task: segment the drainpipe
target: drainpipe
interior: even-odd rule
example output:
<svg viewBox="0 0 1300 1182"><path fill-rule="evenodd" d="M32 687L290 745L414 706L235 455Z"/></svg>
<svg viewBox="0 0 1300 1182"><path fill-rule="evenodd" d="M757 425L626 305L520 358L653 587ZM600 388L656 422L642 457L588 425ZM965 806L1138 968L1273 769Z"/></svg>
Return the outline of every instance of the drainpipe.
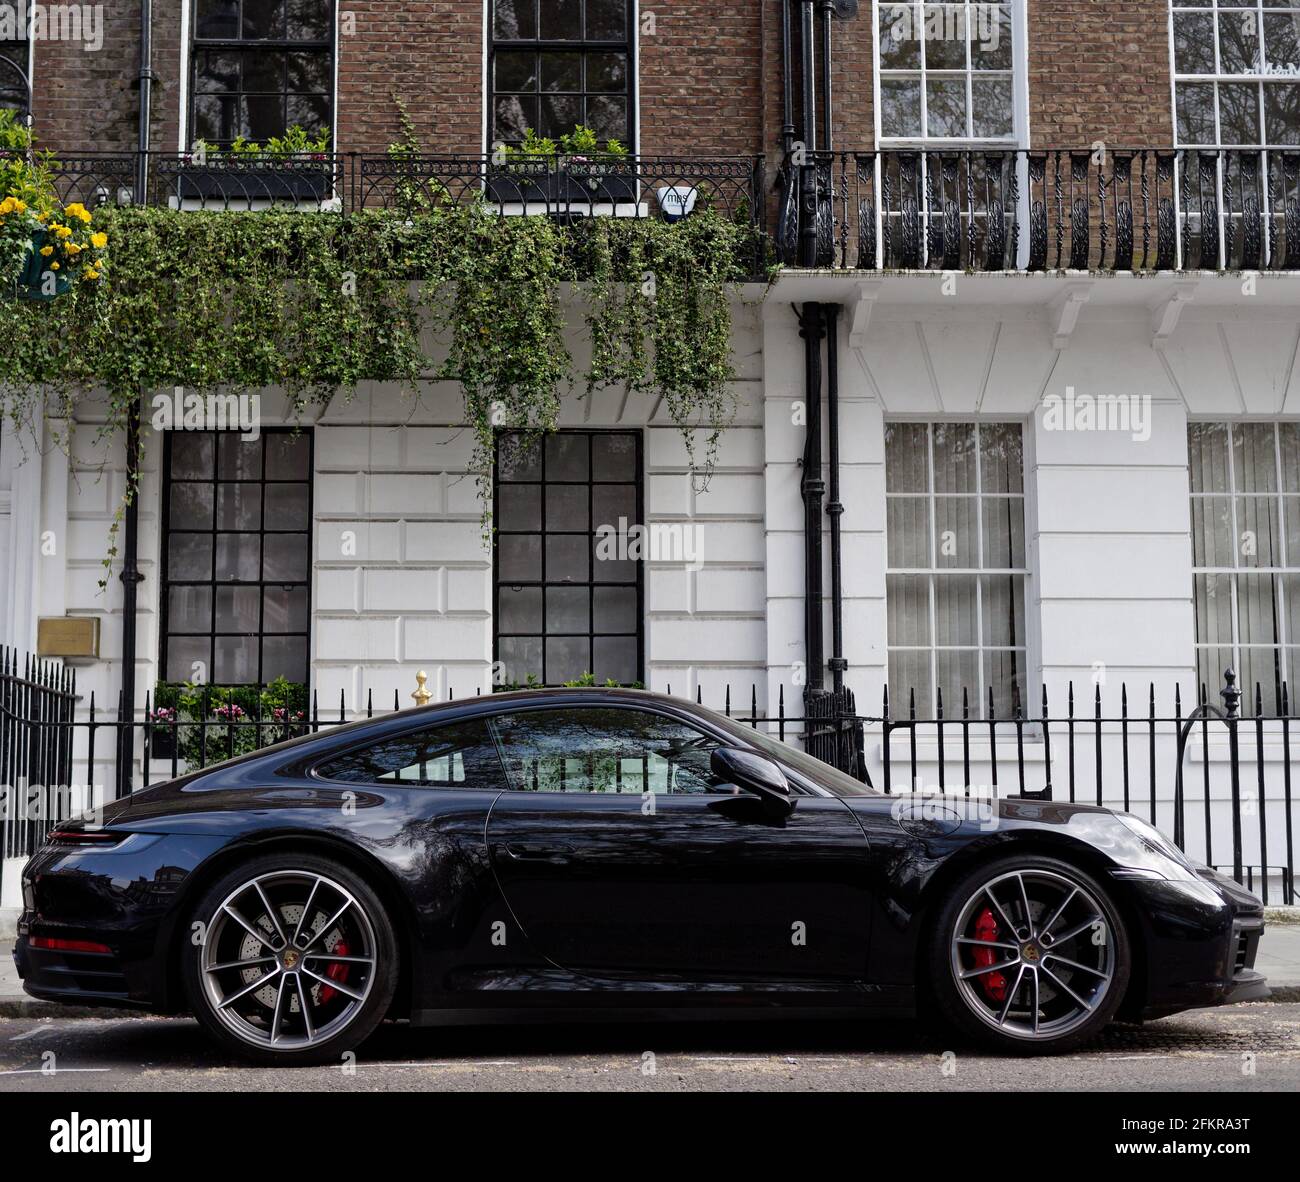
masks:
<svg viewBox="0 0 1300 1182"><path fill-rule="evenodd" d="M800 320L800 334L804 340L805 362L806 434L802 465L801 493L805 510L805 619L806 699L822 691L824 686L823 599L822 564L822 520L825 485L822 476L821 425L821 342L824 331L822 305L805 302Z"/></svg>
<svg viewBox="0 0 1300 1182"><path fill-rule="evenodd" d="M815 80L815 0L803 0L801 16L802 129L805 162L800 171L800 264L804 267L815 267L817 259L817 237L816 216L817 212L816 167L813 155L817 148Z"/></svg>
<svg viewBox="0 0 1300 1182"><path fill-rule="evenodd" d="M788 159L793 147L796 129L793 121L792 22L792 0L783 0L782 9L781 43L782 61L782 101L783 121L781 130L783 154Z"/></svg>
<svg viewBox="0 0 1300 1182"><path fill-rule="evenodd" d="M120 577L123 584L123 610L121 700L119 722L132 723L135 717L137 608L138 586L143 578L138 566L138 522L140 423L140 405L137 401L128 418L126 440L128 502L124 513L123 532L123 564ZM119 726L117 756L117 798L127 795L132 791L132 768L134 748L134 727L130 725Z"/></svg>
<svg viewBox="0 0 1300 1182"><path fill-rule="evenodd" d="M151 139L151 90L153 75L151 62L152 50L151 30L152 20L152 0L141 0L140 65L138 78L139 94L138 150L135 189L135 203L144 205L148 171L148 155Z"/></svg>
<svg viewBox="0 0 1300 1182"><path fill-rule="evenodd" d="M128 418L126 440L127 494L129 498L124 514L122 542L123 563L120 577L123 584L123 619L120 723L133 723L135 715L138 587L143 578L138 563L138 529L140 414L145 391L141 388L139 398ZM152 41L152 0L141 0L138 145L134 200L137 205L145 205L151 129ZM116 794L119 798L132 792L132 769L134 749L134 725L123 725L118 730Z"/></svg>
<svg viewBox="0 0 1300 1182"><path fill-rule="evenodd" d="M840 499L837 332L839 305L825 305L827 346L827 381L829 464L829 499L825 511L830 519L830 583L831 605L831 653L828 664L832 674L832 687L837 693L843 689L847 661L843 655L843 609L841 555L841 517L845 509Z"/></svg>
<svg viewBox="0 0 1300 1182"><path fill-rule="evenodd" d="M835 8L834 0L822 0L821 8L822 24L822 111L823 131L821 147L823 151L830 152L833 147L832 124L832 77L831 73L832 51L831 23Z"/></svg>

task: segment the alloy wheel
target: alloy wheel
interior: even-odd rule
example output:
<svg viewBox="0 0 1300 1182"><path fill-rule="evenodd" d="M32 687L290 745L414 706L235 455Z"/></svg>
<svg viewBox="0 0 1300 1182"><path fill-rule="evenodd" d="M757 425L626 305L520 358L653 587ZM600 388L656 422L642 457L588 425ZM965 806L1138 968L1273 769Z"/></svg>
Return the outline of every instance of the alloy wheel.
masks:
<svg viewBox="0 0 1300 1182"><path fill-rule="evenodd" d="M299 1051L322 1044L346 1028L365 1005L376 976L377 958L374 928L368 915L353 894L329 877L307 870L283 870L255 876L230 892L207 922L205 938L199 954L203 989L211 1010L235 1036L254 1046L275 1051Z"/></svg>
<svg viewBox="0 0 1300 1182"><path fill-rule="evenodd" d="M1036 868L1005 872L978 887L962 907L951 938L950 963L958 993L970 1011L991 1028L1007 1036L1030 1041L1061 1039L1089 1021L1108 996L1116 971L1116 934L1108 911L1087 887L1062 873Z"/></svg>

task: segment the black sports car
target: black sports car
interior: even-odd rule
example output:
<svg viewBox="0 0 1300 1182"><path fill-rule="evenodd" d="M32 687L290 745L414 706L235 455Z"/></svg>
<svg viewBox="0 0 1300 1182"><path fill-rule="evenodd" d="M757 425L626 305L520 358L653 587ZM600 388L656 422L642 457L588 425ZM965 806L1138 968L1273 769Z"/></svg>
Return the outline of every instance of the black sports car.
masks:
<svg viewBox="0 0 1300 1182"><path fill-rule="evenodd" d="M421 1024L589 1016L931 1014L970 1037L1022 1054L1071 1048L1116 1017L1136 1019L1267 995L1264 979L1252 967L1263 924L1261 903L1237 884L1189 860L1153 827L1126 813L1049 801L883 795L762 733L681 700L642 692L599 689L510 693L416 709L298 739L148 789L107 808L101 825L65 824L27 865L16 958L28 992L41 998L191 1013L224 1046L266 1063L337 1061L388 1016Z"/></svg>

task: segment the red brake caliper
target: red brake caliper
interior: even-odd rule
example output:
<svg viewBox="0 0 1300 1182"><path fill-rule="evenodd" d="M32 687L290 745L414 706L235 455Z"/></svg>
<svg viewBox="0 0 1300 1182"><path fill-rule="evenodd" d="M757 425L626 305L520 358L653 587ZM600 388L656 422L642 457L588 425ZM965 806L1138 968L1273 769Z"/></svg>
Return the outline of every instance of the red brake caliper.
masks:
<svg viewBox="0 0 1300 1182"><path fill-rule="evenodd" d="M1007 981L1001 972L983 973L976 978L990 1000L1000 1003L1006 1000ZM975 926L975 937L980 940L991 942L996 941L998 934L998 927L990 908L985 908L977 918ZM997 950L976 948L974 952L976 967L983 968L995 964L997 960Z"/></svg>
<svg viewBox="0 0 1300 1182"><path fill-rule="evenodd" d="M346 963L332 962L326 970L326 976L342 983L346 983L349 967ZM333 988L327 985L322 985L320 989L319 1004L323 1006L331 1000L336 992ZM340 940L334 952L337 956L345 956L349 954L348 946L344 941Z"/></svg>

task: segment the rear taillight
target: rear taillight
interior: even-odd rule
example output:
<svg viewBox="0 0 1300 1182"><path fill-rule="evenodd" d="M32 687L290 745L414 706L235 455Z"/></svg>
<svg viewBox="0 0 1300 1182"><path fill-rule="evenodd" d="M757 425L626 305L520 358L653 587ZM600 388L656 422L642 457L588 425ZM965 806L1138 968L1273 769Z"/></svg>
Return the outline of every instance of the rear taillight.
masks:
<svg viewBox="0 0 1300 1182"><path fill-rule="evenodd" d="M109 846L119 844L128 834L103 830L75 830L55 829L48 834L47 841L51 844L69 846Z"/></svg>
<svg viewBox="0 0 1300 1182"><path fill-rule="evenodd" d="M108 954L112 951L106 944L90 941L37 936L31 938L30 943L32 948L41 950L65 952L96 953Z"/></svg>

